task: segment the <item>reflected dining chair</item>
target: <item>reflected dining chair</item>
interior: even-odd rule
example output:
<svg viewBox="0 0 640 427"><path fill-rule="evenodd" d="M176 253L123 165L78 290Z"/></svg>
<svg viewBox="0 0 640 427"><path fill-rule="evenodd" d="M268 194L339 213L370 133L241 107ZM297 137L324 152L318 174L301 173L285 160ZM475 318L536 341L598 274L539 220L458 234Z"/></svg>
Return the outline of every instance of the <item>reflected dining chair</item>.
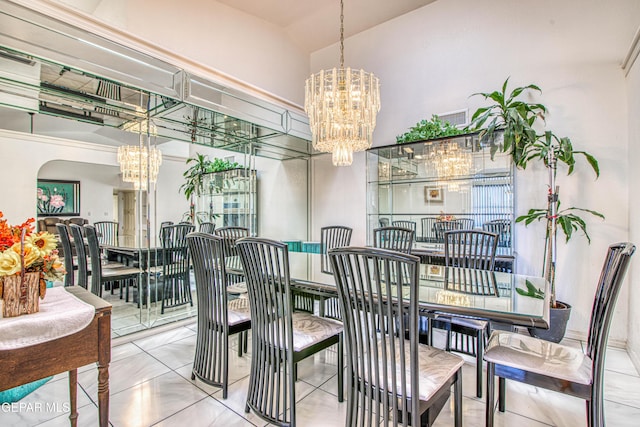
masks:
<svg viewBox="0 0 640 427"><path fill-rule="evenodd" d="M506 379L514 380L581 398L586 400L587 423L589 427L605 426L603 398L603 382L605 370L604 364L610 327L618 295L632 255L635 251L635 246L630 243L620 243L609 246L597 287L592 310L588 337L585 352L579 348L569 347L532 337L505 331L496 331L492 333L484 358L487 363L487 376L486 427L494 426L494 396L495 392L494 379L496 375L499 379L499 411L505 412Z"/></svg>
<svg viewBox="0 0 640 427"><path fill-rule="evenodd" d="M75 273L76 267L73 258L73 254L69 232L68 226L57 222L56 227L63 250L64 266L66 272L64 282L64 286L74 286L75 282Z"/></svg>
<svg viewBox="0 0 640 427"><path fill-rule="evenodd" d="M188 224L178 224L176 225L166 226L161 229L162 253L162 271L160 275L157 279L161 284L162 292L161 314L164 314L165 309L172 308L187 304L193 305L190 281L190 255L187 242L187 235L195 230L195 226Z"/></svg>
<svg viewBox="0 0 640 427"><path fill-rule="evenodd" d="M459 219L443 220L439 220L435 222L433 226L435 237L437 242L444 242L444 233L448 231L461 230L472 230L474 226L474 220L469 218L457 218Z"/></svg>
<svg viewBox="0 0 640 427"><path fill-rule="evenodd" d="M498 234L498 247L511 247L511 224L510 220L506 219L495 219L487 222L482 225L482 230Z"/></svg>
<svg viewBox="0 0 640 427"><path fill-rule="evenodd" d="M213 234L215 229L215 223L211 222L203 222L201 223L200 223L198 231L202 233L204 233Z"/></svg>
<svg viewBox="0 0 640 427"><path fill-rule="evenodd" d="M342 323L331 319L322 318L306 312L294 312L290 284L289 262L287 246L285 243L263 238L247 237L237 241L237 246L246 278L251 316L252 349L249 382L245 412L252 410L261 418L271 423L282 426L296 426L296 363L320 351L337 344L338 401L343 401L343 366Z"/></svg>
<svg viewBox="0 0 640 427"><path fill-rule="evenodd" d="M430 324L430 340L433 336L433 329L444 329L447 333L445 350L467 354L476 358L476 397L482 397L483 387L483 356L484 346L488 338L490 324L487 320L447 314L436 313ZM492 272L494 268L498 234L483 231L462 229L444 232L444 239L445 267L457 267L481 270ZM451 270L452 275L459 272Z"/></svg>
<svg viewBox="0 0 640 427"><path fill-rule="evenodd" d="M344 226L328 226L321 228L321 272L327 274L333 274L328 256L328 251L333 248L349 246L352 234L352 228ZM319 315L339 320L341 319L338 298L321 299ZM313 297L309 296L296 296L297 298L304 298L313 302ZM299 302L295 302L297 308Z"/></svg>
<svg viewBox="0 0 640 427"><path fill-rule="evenodd" d="M397 221L392 221L391 224L392 227L396 227L403 228L411 230L415 233L416 231L416 222L412 221L404 220L395 220Z"/></svg>
<svg viewBox="0 0 640 427"><path fill-rule="evenodd" d="M191 380L197 378L207 384L218 387L222 387L222 398L227 399L229 364L229 336L246 331L251 327L248 298L244 297L229 300L227 293L227 278L225 268L225 261L222 245L222 238L211 234L198 232L187 234L187 240L192 260L196 286L196 293L198 316L196 345ZM238 347L242 347L239 339Z"/></svg>
<svg viewBox="0 0 640 427"><path fill-rule="evenodd" d="M128 301L129 285L135 286L138 281L140 271L138 268L126 267L121 264L115 264L108 268L108 264L103 266L96 228L92 225L85 225L84 228L87 241L87 247L89 251L89 255L91 268L91 286L90 290L94 295L102 296L102 291L103 285L108 283L113 291L115 283L119 285L121 297L123 292L123 284L126 289L125 301Z"/></svg>
<svg viewBox="0 0 640 427"><path fill-rule="evenodd" d="M118 222L112 221L99 221L92 224L95 228L98 238L98 242L100 246L106 245L113 246L118 246L119 242L119 226Z"/></svg>
<svg viewBox="0 0 640 427"><path fill-rule="evenodd" d="M88 279L89 275L86 248L84 242L84 231L83 227L76 224L70 224L68 225L76 252L77 265L78 267L77 285L89 290Z"/></svg>
<svg viewBox="0 0 640 427"><path fill-rule="evenodd" d="M214 229L214 234L223 238L222 244L223 246L223 250L228 266L236 266L236 271L240 271L241 269L239 256L236 247L236 241L241 238L249 236L249 229L244 227L229 226ZM244 281L244 274L228 271L227 273L229 284L243 285Z"/></svg>
<svg viewBox="0 0 640 427"><path fill-rule="evenodd" d="M409 229L392 226L390 227L386 227L378 228L373 230L374 237L373 241L374 247L398 251L406 253L410 253L414 240L415 232Z"/></svg>
<svg viewBox="0 0 640 427"><path fill-rule="evenodd" d="M348 388L346 426L378 425L411 426L431 425L450 396L453 385L454 417L456 427L462 426L462 358L439 349L419 343L418 325L419 257L384 249L349 247L334 249L329 252L342 309L347 360ZM404 277L398 277L399 271Z"/></svg>

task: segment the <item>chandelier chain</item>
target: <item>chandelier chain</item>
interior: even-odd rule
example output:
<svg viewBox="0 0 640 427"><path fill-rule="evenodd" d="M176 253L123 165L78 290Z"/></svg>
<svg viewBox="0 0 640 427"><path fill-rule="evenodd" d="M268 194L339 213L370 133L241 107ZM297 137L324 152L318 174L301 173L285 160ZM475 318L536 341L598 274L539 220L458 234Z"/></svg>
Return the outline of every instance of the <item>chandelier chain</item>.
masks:
<svg viewBox="0 0 640 427"><path fill-rule="evenodd" d="M341 0L340 5L341 5L340 24L340 68L344 68L344 4L343 0Z"/></svg>

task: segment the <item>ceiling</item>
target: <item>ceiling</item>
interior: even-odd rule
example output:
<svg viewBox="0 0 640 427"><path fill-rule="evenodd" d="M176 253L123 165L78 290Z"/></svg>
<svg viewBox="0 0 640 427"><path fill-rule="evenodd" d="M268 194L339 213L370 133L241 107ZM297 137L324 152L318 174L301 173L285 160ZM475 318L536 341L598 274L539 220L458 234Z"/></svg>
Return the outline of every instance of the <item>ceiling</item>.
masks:
<svg viewBox="0 0 640 427"><path fill-rule="evenodd" d="M309 53L335 43L339 40L339 26L340 8L338 0L216 0L219 2L264 20L282 28L292 40L296 42ZM345 37L348 37L431 3L436 0L344 0Z"/></svg>
<svg viewBox="0 0 640 427"><path fill-rule="evenodd" d="M217 2L263 20L281 28L295 43L308 53L312 52L335 43L339 40L340 6L339 0L216 0ZM436 0L344 0L345 38L363 31L434 2ZM104 0L57 0L60 2L89 14L93 14ZM200 0L183 0L180 7L186 7L191 3L196 3Z"/></svg>

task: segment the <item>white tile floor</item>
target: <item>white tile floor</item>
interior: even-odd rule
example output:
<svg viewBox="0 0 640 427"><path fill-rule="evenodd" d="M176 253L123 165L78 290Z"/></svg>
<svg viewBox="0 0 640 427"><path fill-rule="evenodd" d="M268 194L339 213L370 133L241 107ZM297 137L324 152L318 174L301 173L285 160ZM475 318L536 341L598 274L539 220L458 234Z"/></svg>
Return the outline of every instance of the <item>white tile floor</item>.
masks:
<svg viewBox="0 0 640 427"><path fill-rule="evenodd" d="M232 350L230 368L231 381L228 399L222 400L221 390L190 379L192 361L195 343L195 322L171 329L157 332L150 336L132 336L130 342L116 341L112 351L112 362L110 368L110 422L116 427L151 426L263 426L267 424L254 415L244 413L244 402L247 388L250 358L246 356L239 358ZM508 382L507 413L497 415L496 426L586 426L585 406L582 400L513 382ZM344 426L345 404L338 403L336 394L335 351L328 350L303 362L299 368L299 381L296 388L298 403L298 426ZM624 350L610 348L607 355L605 383L606 415L607 425L611 427L638 426L640 418L640 378ZM57 376L21 401L26 406L21 410L13 412L4 407L0 408L0 426L69 426L68 412L64 412L68 399L68 385L66 373ZM79 415L78 426L97 426L96 388L97 370L92 366L86 366L79 371ZM475 367L467 362L463 369L463 421L465 426L484 426L484 401L475 397ZM437 419L436 426L453 426L453 420L450 407L446 407ZM579 341L565 341L566 344L581 346Z"/></svg>

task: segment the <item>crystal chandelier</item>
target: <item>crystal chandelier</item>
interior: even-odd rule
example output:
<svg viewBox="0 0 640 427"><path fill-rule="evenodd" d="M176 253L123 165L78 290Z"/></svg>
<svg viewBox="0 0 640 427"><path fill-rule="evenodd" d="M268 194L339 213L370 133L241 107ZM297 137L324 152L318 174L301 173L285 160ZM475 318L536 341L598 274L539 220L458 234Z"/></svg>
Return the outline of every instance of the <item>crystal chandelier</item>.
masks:
<svg viewBox="0 0 640 427"><path fill-rule="evenodd" d="M459 184L454 180L457 178L470 175L473 171L473 159L471 154L468 150L461 148L458 142L448 141L444 141L440 144L431 146L427 158L427 168L432 165L439 180L447 181L448 190L453 191L460 191Z"/></svg>
<svg viewBox="0 0 640 427"><path fill-rule="evenodd" d="M153 147L149 150L144 146L121 146L118 148L117 159L119 163L123 181L133 183L136 190L147 190L147 182L156 183L160 165L162 162L162 154L157 148Z"/></svg>
<svg viewBox="0 0 640 427"><path fill-rule="evenodd" d="M321 71L310 76L305 83L305 110L309 117L313 147L319 151L332 153L333 166L347 166L352 164L353 152L366 150L371 147L373 133L376 123L376 116L380 108L379 80L371 73L344 67L344 6L341 0L340 31L340 67Z"/></svg>

